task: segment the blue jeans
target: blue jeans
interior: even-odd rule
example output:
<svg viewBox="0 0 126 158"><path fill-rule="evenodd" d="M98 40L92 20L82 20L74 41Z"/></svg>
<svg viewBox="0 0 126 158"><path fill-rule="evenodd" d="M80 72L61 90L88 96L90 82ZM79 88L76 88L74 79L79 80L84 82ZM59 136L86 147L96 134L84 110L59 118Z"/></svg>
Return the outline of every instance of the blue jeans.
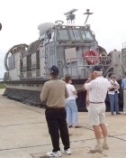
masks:
<svg viewBox="0 0 126 158"><path fill-rule="evenodd" d="M118 93L113 94L115 95L109 94L110 104L110 108L112 115L115 110L117 114L119 112L119 108L118 97Z"/></svg>
<svg viewBox="0 0 126 158"><path fill-rule="evenodd" d="M78 111L76 101L75 99L71 99L69 100L70 99L66 100L66 106L67 118L67 122L68 126L72 126L70 125L74 126L78 125Z"/></svg>

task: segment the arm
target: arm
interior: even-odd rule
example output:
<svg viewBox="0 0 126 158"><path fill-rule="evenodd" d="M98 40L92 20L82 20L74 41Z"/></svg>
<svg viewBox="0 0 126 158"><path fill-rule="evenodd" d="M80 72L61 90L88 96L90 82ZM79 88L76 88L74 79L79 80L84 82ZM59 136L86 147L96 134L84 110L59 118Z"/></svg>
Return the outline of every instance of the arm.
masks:
<svg viewBox="0 0 126 158"><path fill-rule="evenodd" d="M108 90L110 91L114 91L115 89L115 88L114 84L112 80L108 80Z"/></svg>
<svg viewBox="0 0 126 158"><path fill-rule="evenodd" d="M86 106L88 106L90 104L89 99L89 92L87 90L86 97Z"/></svg>
<svg viewBox="0 0 126 158"><path fill-rule="evenodd" d="M116 89L119 89L120 87L120 86L116 80Z"/></svg>
<svg viewBox="0 0 126 158"><path fill-rule="evenodd" d="M86 90L88 90L86 88L86 84L90 82L91 81L90 77L85 83L83 86L83 89Z"/></svg>
<svg viewBox="0 0 126 158"><path fill-rule="evenodd" d="M108 80L108 91L115 91L117 89L116 86L117 84L118 86L118 82L115 86L115 84L112 80Z"/></svg>
<svg viewBox="0 0 126 158"><path fill-rule="evenodd" d="M93 89L96 87L96 83L95 80L90 81L89 83L85 83L84 86L85 86L85 90L89 91L88 92L88 93Z"/></svg>
<svg viewBox="0 0 126 158"><path fill-rule="evenodd" d="M48 96L48 92L49 92L47 84L45 83L42 88L41 94L40 95L40 99L42 102L46 101Z"/></svg>
<svg viewBox="0 0 126 158"><path fill-rule="evenodd" d="M65 84L65 98L68 98L69 97L68 92Z"/></svg>
<svg viewBox="0 0 126 158"><path fill-rule="evenodd" d="M119 89L120 87L120 86L116 80L113 84L112 82L112 84L115 89Z"/></svg>
<svg viewBox="0 0 126 158"><path fill-rule="evenodd" d="M122 78L121 85L122 89L124 87L124 83Z"/></svg>
<svg viewBox="0 0 126 158"><path fill-rule="evenodd" d="M75 95L77 95L77 92L74 86L72 84L71 88L72 86L72 93Z"/></svg>
<svg viewBox="0 0 126 158"><path fill-rule="evenodd" d="M72 92L74 93L72 94L77 95L77 91L76 90Z"/></svg>
<svg viewBox="0 0 126 158"><path fill-rule="evenodd" d="M87 83L90 83L93 79L94 81L95 77L93 73L91 73L87 81L86 81L83 87L84 90L87 90L87 87L85 85L87 85Z"/></svg>

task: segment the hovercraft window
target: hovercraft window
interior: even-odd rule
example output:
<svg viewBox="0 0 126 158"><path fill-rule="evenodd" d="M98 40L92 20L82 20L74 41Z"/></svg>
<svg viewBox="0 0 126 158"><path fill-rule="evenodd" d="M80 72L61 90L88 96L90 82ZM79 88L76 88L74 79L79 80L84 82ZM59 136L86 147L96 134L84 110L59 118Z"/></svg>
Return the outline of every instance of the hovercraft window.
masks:
<svg viewBox="0 0 126 158"><path fill-rule="evenodd" d="M82 36L84 40L92 41L93 40L93 36L91 35L90 31L86 30L81 30Z"/></svg>
<svg viewBox="0 0 126 158"><path fill-rule="evenodd" d="M76 48L66 48L65 50L65 54L66 62L68 63L72 63L76 61L77 61L77 57Z"/></svg>
<svg viewBox="0 0 126 158"><path fill-rule="evenodd" d="M69 40L68 31L65 29L60 29L62 30L58 30L58 39L61 40Z"/></svg>
<svg viewBox="0 0 126 158"><path fill-rule="evenodd" d="M79 30L75 29L71 29L70 31L70 35L72 40L81 40L80 34Z"/></svg>

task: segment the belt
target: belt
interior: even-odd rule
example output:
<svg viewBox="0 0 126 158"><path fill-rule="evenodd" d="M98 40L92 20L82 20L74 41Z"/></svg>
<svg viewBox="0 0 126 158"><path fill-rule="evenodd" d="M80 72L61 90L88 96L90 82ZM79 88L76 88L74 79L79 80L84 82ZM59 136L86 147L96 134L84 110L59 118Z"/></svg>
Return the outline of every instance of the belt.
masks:
<svg viewBox="0 0 126 158"><path fill-rule="evenodd" d="M98 104L103 103L105 102L91 102L89 103Z"/></svg>
<svg viewBox="0 0 126 158"><path fill-rule="evenodd" d="M47 107L46 109L56 110L65 109L65 107Z"/></svg>

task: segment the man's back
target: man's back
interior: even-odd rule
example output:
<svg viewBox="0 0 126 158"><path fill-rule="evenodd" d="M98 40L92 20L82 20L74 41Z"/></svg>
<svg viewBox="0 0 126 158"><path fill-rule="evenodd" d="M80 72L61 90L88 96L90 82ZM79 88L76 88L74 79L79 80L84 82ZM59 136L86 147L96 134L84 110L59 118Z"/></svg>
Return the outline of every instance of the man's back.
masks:
<svg viewBox="0 0 126 158"><path fill-rule="evenodd" d="M105 100L108 89L109 83L107 79L102 77L102 76L98 77L97 78L93 80L89 83L86 85L90 85L88 87L89 93L89 97L90 101L95 102L104 102Z"/></svg>
<svg viewBox="0 0 126 158"><path fill-rule="evenodd" d="M50 107L58 107L56 108L64 107L65 105L65 98L69 97L68 96L65 83L61 80L55 79L53 80L48 81L44 84L43 89L43 93L41 93L41 97L43 101L45 98L47 102L47 106Z"/></svg>
<svg viewBox="0 0 126 158"><path fill-rule="evenodd" d="M50 133L53 148L51 152L47 152L47 156L50 157L60 157L61 155L60 151L59 134L60 132L61 139L63 143L64 147L64 152L68 154L71 154L69 137L67 125L66 120L65 100L68 96L68 94L66 89L66 85L64 81L58 79L59 70L57 66L54 65L49 69L50 73L50 81L48 81L43 85L41 94L40 95L40 99L42 102L45 101L47 106L46 110L45 111L46 120L48 125L49 135Z"/></svg>

